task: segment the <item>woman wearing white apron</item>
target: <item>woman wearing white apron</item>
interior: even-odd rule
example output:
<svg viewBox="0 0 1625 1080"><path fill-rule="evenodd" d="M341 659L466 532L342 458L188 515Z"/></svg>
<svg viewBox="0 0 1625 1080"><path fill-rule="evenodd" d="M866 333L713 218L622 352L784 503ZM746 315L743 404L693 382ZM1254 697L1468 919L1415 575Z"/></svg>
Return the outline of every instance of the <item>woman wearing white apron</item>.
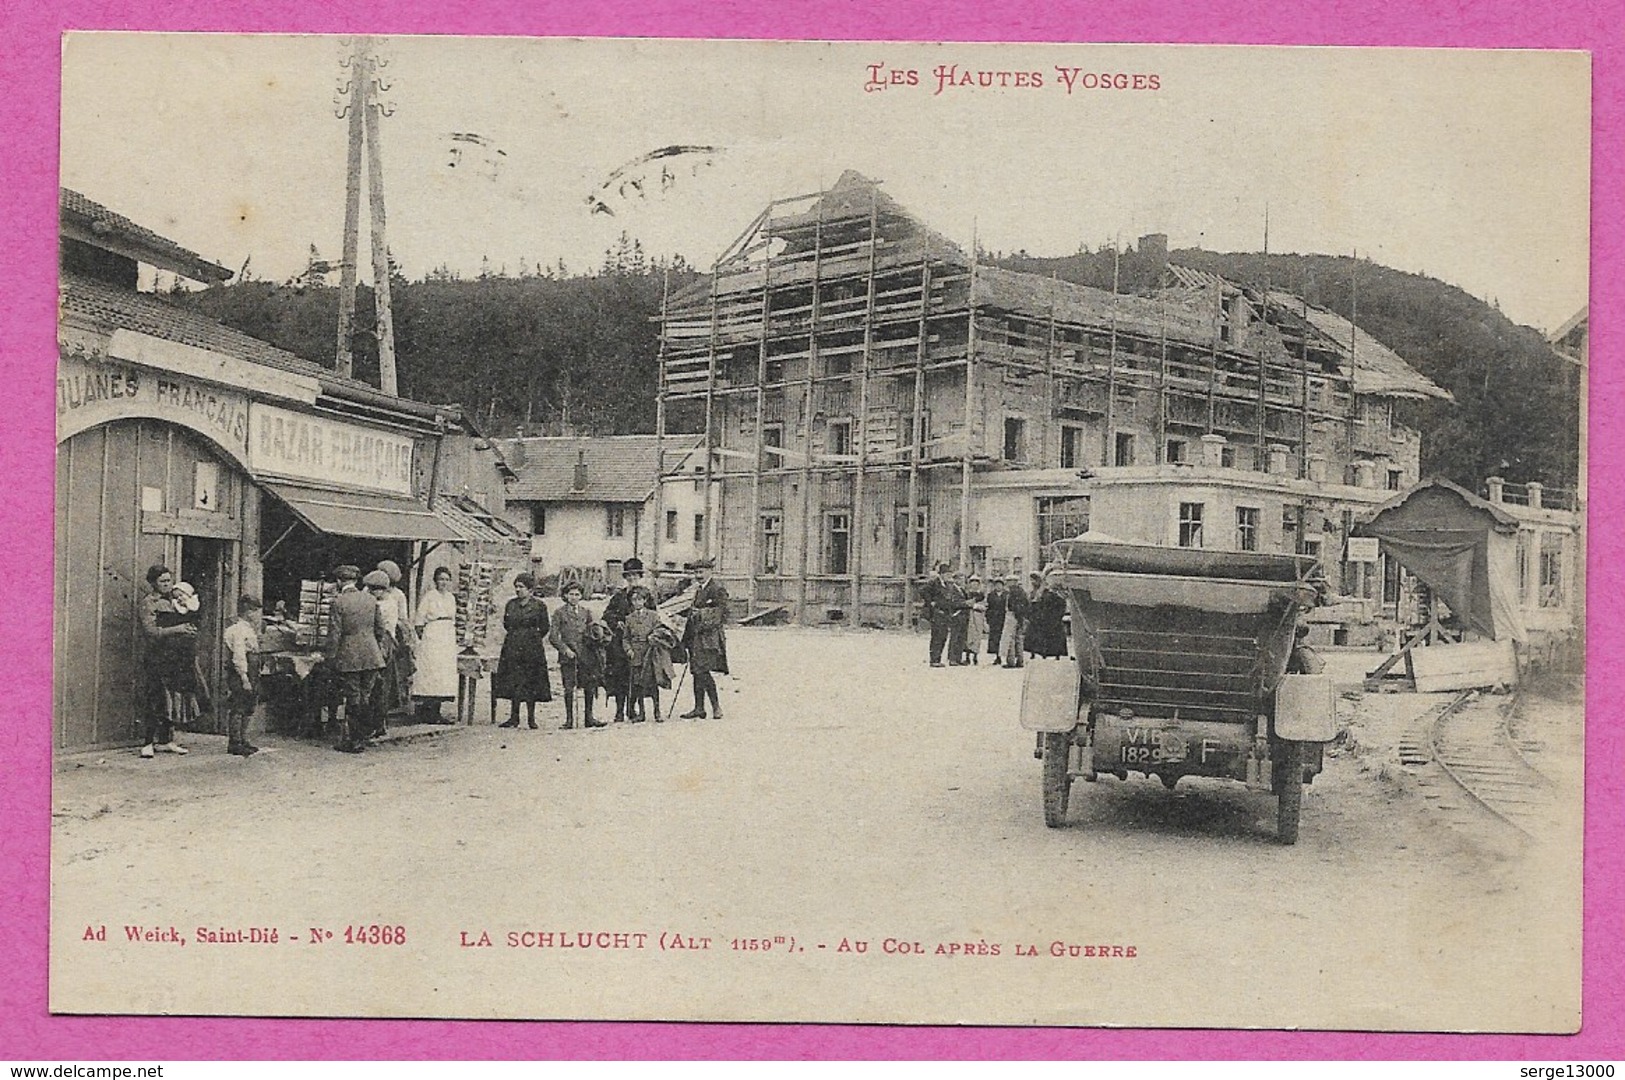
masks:
<svg viewBox="0 0 1625 1080"><path fill-rule="evenodd" d="M449 568L443 566L436 569L433 576L434 589L420 599L415 621L419 636L415 673L412 686L418 722L446 723L442 716L443 702L456 697L458 685L456 626L456 604L452 589L453 574Z"/></svg>

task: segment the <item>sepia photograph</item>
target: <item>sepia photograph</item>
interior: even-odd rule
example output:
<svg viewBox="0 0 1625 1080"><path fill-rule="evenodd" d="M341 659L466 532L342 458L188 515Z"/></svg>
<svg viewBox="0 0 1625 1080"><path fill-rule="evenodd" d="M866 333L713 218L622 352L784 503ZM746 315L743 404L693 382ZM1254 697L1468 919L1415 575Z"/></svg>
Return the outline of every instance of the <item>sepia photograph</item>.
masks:
<svg viewBox="0 0 1625 1080"><path fill-rule="evenodd" d="M69 32L62 44L55 473L49 1007L54 1014L672 1021L1574 1034L1580 1029L1592 58L1578 51L142 33Z"/></svg>

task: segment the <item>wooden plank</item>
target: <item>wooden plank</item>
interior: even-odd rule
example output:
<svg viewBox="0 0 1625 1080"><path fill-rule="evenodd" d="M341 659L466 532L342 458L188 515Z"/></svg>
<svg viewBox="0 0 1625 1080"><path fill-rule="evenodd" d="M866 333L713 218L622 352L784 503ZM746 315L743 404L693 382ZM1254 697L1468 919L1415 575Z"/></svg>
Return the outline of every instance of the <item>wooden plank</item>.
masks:
<svg viewBox="0 0 1625 1080"><path fill-rule="evenodd" d="M100 573L94 585L99 591L99 636L94 678L96 686L96 725L94 743L134 742L138 737L142 679L139 604L146 590L139 558L139 541L133 520L139 504L138 450L139 424L124 422L107 425L100 527L102 531Z"/></svg>
<svg viewBox="0 0 1625 1080"><path fill-rule="evenodd" d="M788 610L788 604L779 604L753 612L740 620L739 625L776 625L785 621Z"/></svg>
<svg viewBox="0 0 1625 1080"><path fill-rule="evenodd" d="M58 565L65 576L63 591L66 606L63 639L58 643L57 662L63 677L59 718L60 748L78 749L96 743L97 688L94 679L95 660L102 646L101 628L97 620L101 570L103 460L108 427L103 425L74 436L61 449L69 456L68 475L71 488L59 534L61 547Z"/></svg>
<svg viewBox="0 0 1625 1080"><path fill-rule="evenodd" d="M149 534L176 535L233 540L239 538L241 527L237 520L223 513L177 511L169 512L144 511L141 516L141 532Z"/></svg>
<svg viewBox="0 0 1625 1080"><path fill-rule="evenodd" d="M1511 641L1501 641L1428 646L1412 650L1410 654L1414 666L1416 691L1428 693L1516 683L1516 661Z"/></svg>

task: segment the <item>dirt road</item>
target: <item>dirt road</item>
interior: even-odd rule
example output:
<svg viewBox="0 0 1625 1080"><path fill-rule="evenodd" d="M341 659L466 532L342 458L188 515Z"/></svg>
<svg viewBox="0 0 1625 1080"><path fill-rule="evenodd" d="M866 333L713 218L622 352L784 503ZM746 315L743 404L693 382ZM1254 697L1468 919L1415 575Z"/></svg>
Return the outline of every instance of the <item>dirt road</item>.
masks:
<svg viewBox="0 0 1625 1080"><path fill-rule="evenodd" d="M1273 800L1221 782L1184 782L1172 793L1150 779L1076 784L1069 827L1044 828L1031 738L1016 726L1019 674L996 668L926 668L924 639L895 634L782 629L732 632L729 648L739 677L722 681L726 720L566 732L470 728L353 757L289 741L242 762L203 739L188 759L81 758L57 772L54 842L53 1006L61 1010L318 1015L755 1019L1570 1031L1578 1021L1579 871L1578 841L1513 853L1442 825L1390 770L1386 739L1435 702L1410 694L1342 702L1355 735L1306 794L1299 845L1273 843ZM210 936L258 927L278 942L209 942ZM184 940L131 941L129 927Z"/></svg>

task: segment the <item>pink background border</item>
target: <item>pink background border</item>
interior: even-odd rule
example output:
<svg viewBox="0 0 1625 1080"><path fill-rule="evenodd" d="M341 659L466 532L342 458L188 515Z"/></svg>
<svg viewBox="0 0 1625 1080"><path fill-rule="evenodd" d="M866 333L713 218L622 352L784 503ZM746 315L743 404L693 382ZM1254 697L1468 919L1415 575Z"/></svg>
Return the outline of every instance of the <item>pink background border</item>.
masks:
<svg viewBox="0 0 1625 1080"><path fill-rule="evenodd" d="M1486 0L1417 0L1382 7L1300 0L1142 0L1115 5L1008 3L984 14L973 0L915 0L876 11L854 2L805 3L783 10L724 2L510 3L492 9L444 0L362 0L342 5L293 0L66 0L58 4L9 4L0 28L0 69L8 73L0 110L0 213L6 240L0 275L0 363L8 403L0 439L0 558L9 579L0 624L10 690L0 728L0 892L0 1059L581 1058L1484 1058L1556 1061L1625 1057L1625 892L1620 889L1625 830L1620 780L1621 734L1612 714L1625 678L1615 657L1619 535L1602 529L1592 538L1586 890L1584 1030L1576 1037L1540 1037L726 1025L62 1018L45 1013L49 818L52 469L59 34L70 27L118 29L787 38L1118 41L1570 48L1594 51L1593 310L1615 310L1621 297L1625 204L1625 33L1625 0ZM1620 379L1605 360L1592 374L1593 521L1619 520L1625 499L1612 453L1619 449ZM1595 356L1615 355L1621 336L1605 316L1593 321Z"/></svg>

